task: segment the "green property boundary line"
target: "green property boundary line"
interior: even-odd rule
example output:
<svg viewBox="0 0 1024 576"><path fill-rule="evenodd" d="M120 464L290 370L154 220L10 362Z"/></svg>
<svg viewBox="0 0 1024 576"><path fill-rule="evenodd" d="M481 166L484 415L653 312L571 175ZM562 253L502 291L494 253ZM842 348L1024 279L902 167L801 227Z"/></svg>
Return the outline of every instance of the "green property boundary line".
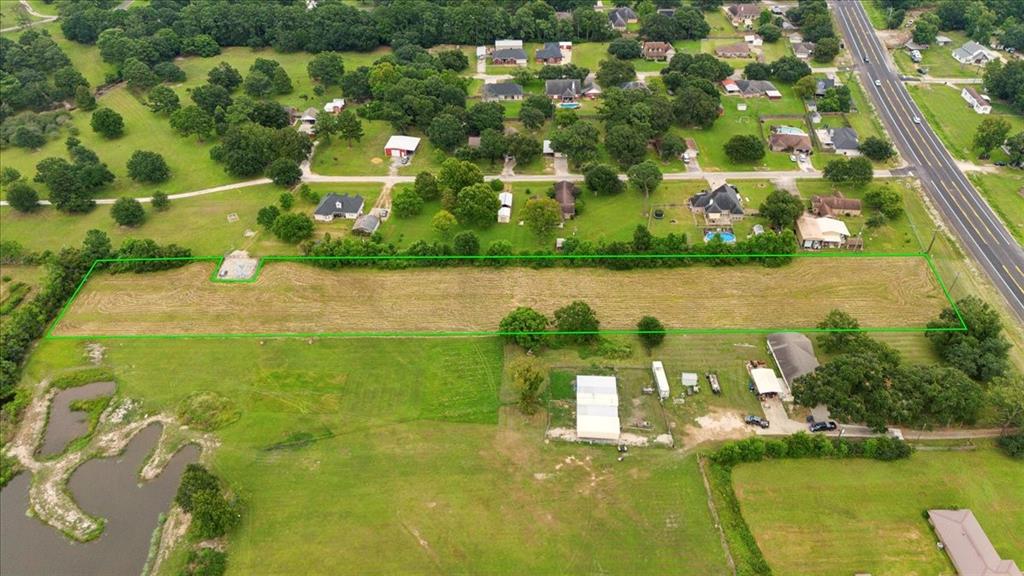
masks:
<svg viewBox="0 0 1024 576"><path fill-rule="evenodd" d="M49 327L43 339L158 339L169 338L218 339L229 338L392 337L458 337L481 336L629 334L657 333L674 334L761 334L779 332L825 333L859 332L894 333L963 332L969 329L929 253L920 252L908 253L799 252L792 254L686 254L570 255L550 254L528 255L413 256L399 255L365 256L268 256L260 257L252 277L245 279L223 279L216 276L226 256L215 256L96 259ZM215 262L216 266L210 276L212 282L231 284L255 283L267 262L307 262L319 260L346 260L350 261L389 260L539 260L689 259L696 260L724 259L726 258L747 259L764 258L923 258L960 323L958 327L881 327L828 329L815 327L781 328L685 328L660 331L644 331L633 329L610 329L594 331L512 331L490 330L460 331L413 331L234 333L182 334L88 335L55 335L54 331L73 304L98 265L110 263L183 261L192 262Z"/></svg>

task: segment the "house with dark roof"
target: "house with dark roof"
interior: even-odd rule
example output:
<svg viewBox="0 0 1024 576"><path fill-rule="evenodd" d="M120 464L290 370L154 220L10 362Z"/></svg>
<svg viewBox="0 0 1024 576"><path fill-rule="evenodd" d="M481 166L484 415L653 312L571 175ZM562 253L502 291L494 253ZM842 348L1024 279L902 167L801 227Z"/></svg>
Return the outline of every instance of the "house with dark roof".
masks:
<svg viewBox="0 0 1024 576"><path fill-rule="evenodd" d="M521 48L503 48L494 50L491 55L491 60L493 65L508 65L527 66L527 53Z"/></svg>
<svg viewBox="0 0 1024 576"><path fill-rule="evenodd" d="M959 575L964 576L1023 576L1014 560L1002 558L990 540L971 510L965 509L949 510L933 509L927 511L929 522Z"/></svg>
<svg viewBox="0 0 1024 576"><path fill-rule="evenodd" d="M602 88L596 83L596 74L592 72L585 78L583 85L583 95L592 100L598 98L602 93Z"/></svg>
<svg viewBox="0 0 1024 576"><path fill-rule="evenodd" d="M765 97L772 99L781 99L782 95L780 91L770 81L758 80L748 80L742 79L733 81L737 93L744 98ZM731 93L728 87L726 87L727 93Z"/></svg>
<svg viewBox="0 0 1024 576"><path fill-rule="evenodd" d="M722 7L730 21L734 27L749 29L753 27L753 23L758 19L763 8L756 3L750 3L734 4Z"/></svg>
<svg viewBox="0 0 1024 576"><path fill-rule="evenodd" d="M523 100L523 89L521 85L510 82L503 82L499 83L483 84L481 96L482 100L487 102L513 100Z"/></svg>
<svg viewBox="0 0 1024 576"><path fill-rule="evenodd" d="M650 92L650 89L644 81L640 80L635 80L624 83L619 87L623 90L641 90L645 91Z"/></svg>
<svg viewBox="0 0 1024 576"><path fill-rule="evenodd" d="M747 58L751 57L751 46L745 42L736 43L720 46L715 48L715 54L722 58Z"/></svg>
<svg viewBox="0 0 1024 576"><path fill-rule="evenodd" d="M813 372L820 365L816 357L811 340L803 334L792 332L770 334L767 338L767 345L780 371L783 380L790 389L794 381L800 377Z"/></svg>
<svg viewBox="0 0 1024 576"><path fill-rule="evenodd" d="M628 23L629 24L638 22L638 15L632 8L623 6L612 9L608 14L609 22L614 29L621 31L626 31Z"/></svg>
<svg viewBox="0 0 1024 576"><path fill-rule="evenodd" d="M782 152L791 151L809 153L814 149L809 135L801 129L788 126L779 125L771 127L772 132L769 138L769 149L775 152Z"/></svg>
<svg viewBox="0 0 1024 576"><path fill-rule="evenodd" d="M725 183L712 191L705 190L693 196L687 201L692 212L702 214L705 220L705 224L711 226L731 226L732 222L742 219L744 215L741 198L736 187Z"/></svg>
<svg viewBox="0 0 1024 576"><path fill-rule="evenodd" d="M849 157L860 155L858 133L852 128L846 127L830 128L829 133L831 138L833 149L836 153Z"/></svg>
<svg viewBox="0 0 1024 576"><path fill-rule="evenodd" d="M360 195L351 196L348 194L340 195L333 193L329 193L323 197L314 212L314 219L318 221L331 222L336 218L351 219L356 219L361 215L364 205L364 198Z"/></svg>
<svg viewBox="0 0 1024 576"><path fill-rule="evenodd" d="M570 219L574 217L576 212L575 205L575 201L578 190L574 183L568 181L560 181L554 185L555 199L560 205L563 219Z"/></svg>
<svg viewBox="0 0 1024 576"><path fill-rule="evenodd" d="M544 45L535 52L535 58L536 62L546 64L560 64L563 59L561 48L558 42L545 42Z"/></svg>
<svg viewBox="0 0 1024 576"><path fill-rule="evenodd" d="M642 48L643 57L647 60L656 61L663 61L671 59L675 54L674 48L671 43L663 42L644 42Z"/></svg>
<svg viewBox="0 0 1024 576"><path fill-rule="evenodd" d="M861 214L862 210L862 204L861 200L852 198L846 198L842 193L837 191L833 195L827 196L815 195L811 197L811 213L817 216L857 216Z"/></svg>
<svg viewBox="0 0 1024 576"><path fill-rule="evenodd" d="M581 93L581 82L577 79L573 78L571 79L560 79L546 80L545 85L545 93L550 99L562 102L575 102Z"/></svg>

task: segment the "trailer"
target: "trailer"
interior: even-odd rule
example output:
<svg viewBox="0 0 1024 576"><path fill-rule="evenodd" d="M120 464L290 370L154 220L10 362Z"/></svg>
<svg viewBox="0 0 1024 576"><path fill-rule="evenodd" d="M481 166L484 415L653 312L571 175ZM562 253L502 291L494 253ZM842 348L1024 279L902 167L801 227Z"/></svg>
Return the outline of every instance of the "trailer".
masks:
<svg viewBox="0 0 1024 576"><path fill-rule="evenodd" d="M714 394L721 394L721 390L718 379L717 374L709 372L710 373L706 373L706 377L709 383L710 388Z"/></svg>
<svg viewBox="0 0 1024 576"><path fill-rule="evenodd" d="M670 394L669 384L665 372L663 364L661 361L653 361L652 366L655 382L657 386L659 397L663 400L668 398Z"/></svg>

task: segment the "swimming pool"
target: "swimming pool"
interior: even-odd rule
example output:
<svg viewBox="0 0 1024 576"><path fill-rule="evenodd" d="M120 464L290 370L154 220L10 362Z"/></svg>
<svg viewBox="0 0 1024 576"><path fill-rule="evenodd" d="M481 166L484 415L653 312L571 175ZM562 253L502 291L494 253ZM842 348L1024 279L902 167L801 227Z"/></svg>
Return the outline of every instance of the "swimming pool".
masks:
<svg viewBox="0 0 1024 576"><path fill-rule="evenodd" d="M564 109L575 109L580 108L580 104L576 102L563 102L559 104L558 103L558 107Z"/></svg>
<svg viewBox="0 0 1024 576"><path fill-rule="evenodd" d="M705 242L709 242L717 235L723 242L728 243L735 243L736 239L735 234L731 232L706 232L704 239Z"/></svg>

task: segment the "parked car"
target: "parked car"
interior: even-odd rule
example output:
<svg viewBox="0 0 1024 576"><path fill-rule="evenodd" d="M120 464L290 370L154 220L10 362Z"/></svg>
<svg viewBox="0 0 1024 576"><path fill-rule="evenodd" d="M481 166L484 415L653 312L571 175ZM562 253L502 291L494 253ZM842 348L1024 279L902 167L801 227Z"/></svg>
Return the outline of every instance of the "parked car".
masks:
<svg viewBox="0 0 1024 576"><path fill-rule="evenodd" d="M1002 167L1007 165L1007 163L1003 161L998 161L994 162L995 167L996 166Z"/></svg>
<svg viewBox="0 0 1024 576"><path fill-rule="evenodd" d="M767 419L754 415L748 415L745 419L745 424L751 425L758 426L766 430L769 426L769 422Z"/></svg>
<svg viewBox="0 0 1024 576"><path fill-rule="evenodd" d="M828 421L824 422L815 422L809 425L809 430L812 432L816 432L833 431L837 429L837 424L833 421Z"/></svg>

